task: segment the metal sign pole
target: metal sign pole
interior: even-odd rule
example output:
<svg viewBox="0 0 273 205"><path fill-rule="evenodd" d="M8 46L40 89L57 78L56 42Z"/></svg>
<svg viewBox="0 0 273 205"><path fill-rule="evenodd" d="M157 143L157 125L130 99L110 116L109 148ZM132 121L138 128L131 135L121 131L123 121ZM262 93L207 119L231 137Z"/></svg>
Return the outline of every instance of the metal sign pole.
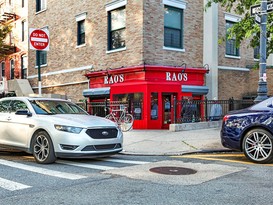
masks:
<svg viewBox="0 0 273 205"><path fill-rule="evenodd" d="M42 96L42 91L41 86L42 88L41 75L41 69L40 56L40 52L42 51L38 50L37 51L37 59L38 73L38 90L39 96Z"/></svg>
<svg viewBox="0 0 273 205"><path fill-rule="evenodd" d="M260 33L260 56L259 73L259 77L257 93L258 95L254 101L256 103L260 102L266 99L267 99L267 89L266 70L266 47L267 35L266 31L267 17L267 0L262 0L261 3L261 14Z"/></svg>
<svg viewBox="0 0 273 205"><path fill-rule="evenodd" d="M49 31L46 29L38 29L30 28L29 31L29 43L30 49L35 50L36 50L36 59L38 70L38 93L40 97L42 94L42 90L41 71L41 51L48 51L49 49Z"/></svg>

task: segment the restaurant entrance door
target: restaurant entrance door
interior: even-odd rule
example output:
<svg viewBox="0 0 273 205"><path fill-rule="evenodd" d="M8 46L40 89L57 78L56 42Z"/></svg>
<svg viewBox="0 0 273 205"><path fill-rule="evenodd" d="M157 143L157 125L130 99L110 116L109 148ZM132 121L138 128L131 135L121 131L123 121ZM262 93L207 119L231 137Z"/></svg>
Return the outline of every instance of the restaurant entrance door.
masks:
<svg viewBox="0 0 273 205"><path fill-rule="evenodd" d="M170 125L172 121L173 111L173 102L174 96L178 96L176 94L172 93L162 93L162 103L163 103L162 107L162 111L163 115L162 114L163 119L162 128L165 129L169 129L169 123Z"/></svg>

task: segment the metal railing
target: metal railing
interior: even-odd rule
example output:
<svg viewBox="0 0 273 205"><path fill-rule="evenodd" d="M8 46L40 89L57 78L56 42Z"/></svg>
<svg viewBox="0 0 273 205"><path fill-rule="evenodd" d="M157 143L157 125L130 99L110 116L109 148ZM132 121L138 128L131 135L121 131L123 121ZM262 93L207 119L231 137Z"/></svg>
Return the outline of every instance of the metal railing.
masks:
<svg viewBox="0 0 273 205"><path fill-rule="evenodd" d="M229 111L243 109L253 105L254 104L253 100L235 100L232 98L228 100L207 100L209 99L201 100L183 100L177 101L179 100L174 99L174 110L173 123L182 123L193 122L210 121L214 121L222 119L224 115L226 115Z"/></svg>
<svg viewBox="0 0 273 205"><path fill-rule="evenodd" d="M219 120L223 118L229 111L242 109L254 105L254 101L250 99L248 100L234 100L233 98L226 100L207 100L209 99L201 100L194 100L190 101L186 100L177 100L174 97L173 102L173 109L172 123L187 123L191 122L212 121ZM110 111L106 108L116 109L120 109L126 107L128 112L134 116L134 118L139 120L143 119L142 112L137 112L137 108L143 106L142 103L130 101L125 102L119 101L112 101L106 100L103 102L99 102L83 103L82 106L83 107L91 113L89 114L105 117Z"/></svg>
<svg viewBox="0 0 273 205"><path fill-rule="evenodd" d="M98 116L104 117L110 113L108 108L115 110L123 109L125 106L128 110L129 113L130 111L130 107L128 102L116 101L112 101L106 100L103 102L95 102L87 103L86 108L86 109L90 111L90 114Z"/></svg>

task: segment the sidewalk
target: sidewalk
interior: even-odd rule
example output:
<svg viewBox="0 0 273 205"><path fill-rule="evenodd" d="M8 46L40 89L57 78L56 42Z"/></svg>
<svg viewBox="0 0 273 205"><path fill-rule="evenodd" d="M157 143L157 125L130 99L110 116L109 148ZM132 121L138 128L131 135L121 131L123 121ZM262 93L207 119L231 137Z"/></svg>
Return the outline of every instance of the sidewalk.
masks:
<svg viewBox="0 0 273 205"><path fill-rule="evenodd" d="M140 155L181 155L187 153L202 152L223 151L227 151L230 149L225 148L221 145L220 134L220 128L211 128L209 129L203 129L184 131L174 132L167 130L132 130L124 133L124 141L123 145L124 149L121 153L123 154Z"/></svg>

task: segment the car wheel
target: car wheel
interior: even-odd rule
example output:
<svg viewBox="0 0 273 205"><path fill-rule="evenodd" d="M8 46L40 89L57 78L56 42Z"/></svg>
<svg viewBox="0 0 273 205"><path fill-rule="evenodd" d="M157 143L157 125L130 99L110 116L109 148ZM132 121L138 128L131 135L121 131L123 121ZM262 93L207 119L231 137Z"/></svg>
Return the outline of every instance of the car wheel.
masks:
<svg viewBox="0 0 273 205"><path fill-rule="evenodd" d="M43 131L39 131L34 135L32 145L33 155L37 163L44 164L48 164L52 163L56 161L56 156L55 156L53 144L47 132Z"/></svg>
<svg viewBox="0 0 273 205"><path fill-rule="evenodd" d="M253 129L246 134L243 140L243 150L246 157L250 160L257 163L267 163L273 160L273 156L272 150L273 148L272 144L273 146L272 134L265 130L261 129Z"/></svg>

